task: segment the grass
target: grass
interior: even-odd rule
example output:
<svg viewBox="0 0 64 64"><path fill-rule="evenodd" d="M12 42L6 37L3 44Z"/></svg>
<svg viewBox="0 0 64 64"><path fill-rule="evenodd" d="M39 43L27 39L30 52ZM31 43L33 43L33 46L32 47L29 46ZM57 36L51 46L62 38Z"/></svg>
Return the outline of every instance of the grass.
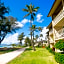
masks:
<svg viewBox="0 0 64 64"><path fill-rule="evenodd" d="M49 52L49 51L44 48L36 48L36 51L31 50L31 48L27 48L29 49L26 49L26 51L13 60L8 63L9 64L59 64L57 63L56 62L54 58L54 55Z"/></svg>
<svg viewBox="0 0 64 64"><path fill-rule="evenodd" d="M11 52L19 49L17 47L16 49L14 48L10 49L4 50L0 50L0 54L2 54L10 52Z"/></svg>

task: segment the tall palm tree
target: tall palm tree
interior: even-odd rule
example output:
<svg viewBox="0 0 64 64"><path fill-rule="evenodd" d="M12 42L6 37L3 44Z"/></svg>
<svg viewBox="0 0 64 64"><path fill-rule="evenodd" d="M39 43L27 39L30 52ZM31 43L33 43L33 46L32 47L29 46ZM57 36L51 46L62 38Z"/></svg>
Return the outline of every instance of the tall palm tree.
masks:
<svg viewBox="0 0 64 64"><path fill-rule="evenodd" d="M34 5L30 4L31 5L26 5L27 9L21 9L24 11L29 13L25 15L24 18L30 15L30 32L32 32L31 28L32 26L32 22L34 19L35 14L36 16L35 12L37 12L39 8L39 7L34 8ZM31 35L31 45L32 43L32 33Z"/></svg>
<svg viewBox="0 0 64 64"><path fill-rule="evenodd" d="M23 41L25 34L24 36L24 32L22 32L18 37L18 41L19 39L21 46L22 44L22 39Z"/></svg>
<svg viewBox="0 0 64 64"><path fill-rule="evenodd" d="M35 52L34 40L34 31L37 31L37 29L36 25L32 25L31 30L32 30L33 38L33 48Z"/></svg>

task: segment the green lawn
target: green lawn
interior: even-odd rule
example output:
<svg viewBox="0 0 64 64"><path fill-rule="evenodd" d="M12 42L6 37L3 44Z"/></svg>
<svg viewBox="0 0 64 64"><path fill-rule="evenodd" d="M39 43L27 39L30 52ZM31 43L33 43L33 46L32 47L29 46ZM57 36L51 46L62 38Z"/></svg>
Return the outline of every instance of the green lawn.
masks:
<svg viewBox="0 0 64 64"><path fill-rule="evenodd" d="M54 58L54 55L48 52L49 51L44 48L36 48L36 51L35 51L28 49L23 53L16 58L7 64L59 64L57 63L56 62Z"/></svg>

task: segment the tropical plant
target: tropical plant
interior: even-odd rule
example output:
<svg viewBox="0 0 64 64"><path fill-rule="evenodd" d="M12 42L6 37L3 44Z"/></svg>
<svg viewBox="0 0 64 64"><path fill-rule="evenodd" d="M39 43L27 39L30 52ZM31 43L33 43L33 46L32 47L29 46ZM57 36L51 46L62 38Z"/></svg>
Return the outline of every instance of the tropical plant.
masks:
<svg viewBox="0 0 64 64"><path fill-rule="evenodd" d="M57 52L56 54L55 52L55 60L60 64L64 64L64 41L63 40L59 40L54 46L55 48L61 50L59 51L63 51L61 53Z"/></svg>
<svg viewBox="0 0 64 64"><path fill-rule="evenodd" d="M35 52L34 40L34 31L37 31L37 29L36 25L32 25L31 29L33 34L33 48Z"/></svg>
<svg viewBox="0 0 64 64"><path fill-rule="evenodd" d="M13 48L17 45L15 44L11 44Z"/></svg>
<svg viewBox="0 0 64 64"><path fill-rule="evenodd" d="M42 32L42 27L38 27L38 31L41 32ZM38 43L38 47L39 47L41 43L39 41ZM40 38L39 37L39 39L40 39Z"/></svg>
<svg viewBox="0 0 64 64"><path fill-rule="evenodd" d="M59 40L55 45L54 47L57 49L58 49L64 52L64 41L63 40Z"/></svg>
<svg viewBox="0 0 64 64"><path fill-rule="evenodd" d="M60 64L64 64L64 54L56 53L55 54L55 58L56 62Z"/></svg>
<svg viewBox="0 0 64 64"><path fill-rule="evenodd" d="M35 36L36 40L37 43L37 39L40 37L37 35Z"/></svg>
<svg viewBox="0 0 64 64"><path fill-rule="evenodd" d="M30 4L31 5L26 5L27 9L24 9L22 10L29 13L25 15L24 18L30 15L31 19L30 17L30 34L32 32L31 28L32 26L32 22L34 19L35 14L36 16L35 12L37 12L39 8L39 7L34 8L34 5ZM31 35L31 44L32 42L32 33Z"/></svg>
<svg viewBox="0 0 64 64"><path fill-rule="evenodd" d="M4 3L1 3L1 0L0 1L0 20L2 20L6 17L4 15L7 13L9 13L9 8L7 7L5 7Z"/></svg>
<svg viewBox="0 0 64 64"><path fill-rule="evenodd" d="M10 16L8 17L5 16L6 13L9 13L9 8L4 6L4 3L1 3L1 0L0 1L0 45L1 43L4 39L7 34L13 32L14 31L15 33L15 30L19 27L15 26L17 25L16 20L17 19Z"/></svg>
<svg viewBox="0 0 64 64"><path fill-rule="evenodd" d="M42 32L42 27L38 27L38 30Z"/></svg>
<svg viewBox="0 0 64 64"><path fill-rule="evenodd" d="M8 13L8 11L7 7L4 6L4 3L1 3L1 0L0 1L0 45L1 43L4 38L3 39L1 38L2 34L1 35L2 31L1 33L2 29L1 31L1 25L3 22L3 18L5 17L4 14Z"/></svg>
<svg viewBox="0 0 64 64"><path fill-rule="evenodd" d="M42 46L43 46L43 42L42 39L43 35L41 34L40 34Z"/></svg>
<svg viewBox="0 0 64 64"><path fill-rule="evenodd" d="M28 36L27 38L26 36L25 41L25 46L29 46L27 45L31 46L31 41Z"/></svg>
<svg viewBox="0 0 64 64"><path fill-rule="evenodd" d="M19 39L21 46L22 44L22 39L23 41L25 34L24 36L24 32L22 32L18 37L18 41Z"/></svg>
<svg viewBox="0 0 64 64"><path fill-rule="evenodd" d="M19 28L15 26L17 25L16 21L16 18L14 18L10 16L9 17L5 17L7 18L2 20L4 21L0 21L1 22L0 25L0 45L1 43L4 39L7 34L10 33L15 32L16 28L17 29Z"/></svg>

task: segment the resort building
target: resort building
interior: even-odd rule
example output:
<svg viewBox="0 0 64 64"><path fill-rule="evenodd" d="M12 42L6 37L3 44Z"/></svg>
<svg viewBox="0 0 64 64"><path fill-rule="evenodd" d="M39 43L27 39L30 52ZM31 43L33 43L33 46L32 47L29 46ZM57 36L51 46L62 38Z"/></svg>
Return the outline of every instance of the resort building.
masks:
<svg viewBox="0 0 64 64"><path fill-rule="evenodd" d="M47 28L49 29L49 37L50 47L53 48L55 43L61 39L64 40L64 0L55 0L55 1L48 15L49 18L51 15L52 21L48 26ZM55 51L56 51L56 50L55 49Z"/></svg>

